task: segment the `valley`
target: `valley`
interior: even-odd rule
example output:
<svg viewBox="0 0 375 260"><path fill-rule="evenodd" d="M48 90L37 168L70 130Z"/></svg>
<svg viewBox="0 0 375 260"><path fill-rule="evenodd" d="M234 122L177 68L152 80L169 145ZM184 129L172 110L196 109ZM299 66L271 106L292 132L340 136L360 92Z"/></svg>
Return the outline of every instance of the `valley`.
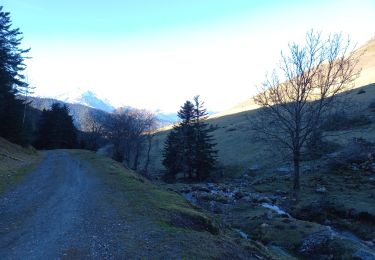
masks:
<svg viewBox="0 0 375 260"><path fill-rule="evenodd" d="M368 32L374 21L375 4L370 1L337 3L326 1L268 3L261 1L116 1L98 2L85 0L60 3L32 0L28 3L12 0L0 6L0 259L64 259L162 259L347 260L375 260L375 37ZM337 33L317 30L319 25L326 29L337 29ZM12 24L24 23L25 34Z"/></svg>

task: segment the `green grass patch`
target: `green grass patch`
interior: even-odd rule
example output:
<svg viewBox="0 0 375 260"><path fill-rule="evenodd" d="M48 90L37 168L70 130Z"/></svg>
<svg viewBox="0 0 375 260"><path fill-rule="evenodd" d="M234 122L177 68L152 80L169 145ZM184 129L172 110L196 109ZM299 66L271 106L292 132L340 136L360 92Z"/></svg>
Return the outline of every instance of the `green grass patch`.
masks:
<svg viewBox="0 0 375 260"><path fill-rule="evenodd" d="M186 200L176 193L165 190L157 186L141 176L131 171L126 169L120 164L108 158L95 155L89 152L81 151L72 151L76 154L89 161L97 169L96 174L112 189L121 192L121 196L127 199L125 200L112 201L124 214L128 214L130 209L134 215L151 217L155 222L162 227L170 227L185 228L188 230L203 231L207 231L213 234L217 234L218 230L217 223L207 216L207 212L205 212L186 201Z"/></svg>

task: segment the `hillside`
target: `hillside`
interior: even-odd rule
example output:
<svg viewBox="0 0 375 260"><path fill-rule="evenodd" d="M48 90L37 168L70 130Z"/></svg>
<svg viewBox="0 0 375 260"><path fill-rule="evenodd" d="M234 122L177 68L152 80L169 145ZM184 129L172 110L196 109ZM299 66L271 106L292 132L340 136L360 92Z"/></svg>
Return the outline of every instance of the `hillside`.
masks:
<svg viewBox="0 0 375 260"><path fill-rule="evenodd" d="M255 114L257 110L256 109L209 119L208 122L213 125L217 125L218 129L214 133L214 137L217 144L221 174L228 175L234 175L242 173L252 168L266 169L289 168L287 159L281 156L277 147L269 147L261 141L257 140L256 133L250 130L251 126L251 117ZM332 133L331 139L341 144L347 143L354 137L360 137L373 142L375 141L375 114L370 106L375 100L375 84L371 84L363 87L354 89L344 96L352 98L350 116L357 117L361 115L369 117L372 123L361 127ZM164 141L168 133L168 129L158 133L154 139L151 157L152 161L151 168L156 176L160 175L164 169L161 164L162 156L162 150L164 146ZM333 137L338 134L340 137Z"/></svg>
<svg viewBox="0 0 375 260"><path fill-rule="evenodd" d="M105 118L107 112L84 105L80 104L76 104L68 103L58 100L50 98L28 97L27 99L30 103L31 108L37 109L36 114L44 109L50 109L53 103L66 104L68 107L73 118L75 126L80 130L86 131L88 126L88 122L94 118ZM34 120L38 121L38 114Z"/></svg>
<svg viewBox="0 0 375 260"><path fill-rule="evenodd" d="M357 88L371 84L375 82L375 37L356 50L359 52L365 52L360 58L358 65L357 64L358 68L362 68L361 73L354 83L354 88ZM242 101L236 105L229 109L221 112L212 116L211 118L215 118L238 113L245 111L252 110L258 108L259 106L255 104L251 97Z"/></svg>
<svg viewBox="0 0 375 260"><path fill-rule="evenodd" d="M11 143L4 139L0 137L0 194L5 190L19 181L20 181L26 172L31 170L39 160L41 157L37 151L31 148L24 148L20 146Z"/></svg>
<svg viewBox="0 0 375 260"><path fill-rule="evenodd" d="M220 218L227 224L241 231L244 238L249 237L268 245L288 259L295 257L299 259L375 259L375 231L374 227L375 211L375 195L374 191L375 179L375 109L375 39L363 46L368 50L359 63L363 67L361 76L356 80L356 86L351 90L340 94L338 98L347 100L343 110L329 118L323 130L326 135L323 147L328 150L320 157L314 158L305 155L301 163L301 190L297 196L291 191L291 177L292 169L290 160L277 144L268 144L258 138L258 134L251 129L252 119L258 112L258 108L251 99L241 103L232 109L209 118L208 122L218 128L213 132L218 151L218 169L206 183L179 182L171 184L162 184L179 193L191 202L208 210ZM157 179L165 172L161 163L164 144L169 129L157 133L153 142L152 155L152 176Z"/></svg>
<svg viewBox="0 0 375 260"><path fill-rule="evenodd" d="M277 153L278 149L275 147L267 147L267 145L257 140L256 133L250 131L251 122L251 118L259 107L255 103L251 97L228 110L209 117L209 123L219 127L214 134L219 152L219 161L224 174L234 174L242 172L250 168L256 168L260 167L269 168L283 168L287 167L286 160ZM374 114L368 106L375 101L375 60L375 38L373 38L357 50L360 51L367 50L360 58L358 66L362 68L362 72L356 80L354 89L343 95L352 99L351 103L351 107L348 113L354 116L358 116L362 114L372 118L372 124L366 126L360 129L355 129L343 132L339 140L335 138L336 142L342 143L346 143L353 137L363 137L371 141L375 141L374 120ZM168 129L167 127L165 131L159 132L155 139L152 155L152 166L154 174L158 175L163 169L161 162L161 152ZM275 163L279 167L274 167Z"/></svg>

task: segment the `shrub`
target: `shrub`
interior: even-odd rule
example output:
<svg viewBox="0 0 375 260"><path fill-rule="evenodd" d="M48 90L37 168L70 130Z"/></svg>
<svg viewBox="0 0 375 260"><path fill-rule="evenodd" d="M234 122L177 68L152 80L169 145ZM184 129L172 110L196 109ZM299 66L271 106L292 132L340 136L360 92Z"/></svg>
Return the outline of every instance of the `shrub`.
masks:
<svg viewBox="0 0 375 260"><path fill-rule="evenodd" d="M336 143L323 140L322 133L322 131L315 131L306 142L305 152L303 158L305 160L312 160L317 159L324 155L324 154L328 154L334 152L340 148L340 146Z"/></svg>
<svg viewBox="0 0 375 260"><path fill-rule="evenodd" d="M336 153L327 156L326 167L325 167L328 171L332 170L336 170L341 168L346 167L351 164L354 163L360 164L364 162L369 158L369 154L375 154L375 144L361 138L353 138L346 146L341 149Z"/></svg>
<svg viewBox="0 0 375 260"><path fill-rule="evenodd" d="M357 94L362 94L366 93L366 91L362 89L358 91Z"/></svg>

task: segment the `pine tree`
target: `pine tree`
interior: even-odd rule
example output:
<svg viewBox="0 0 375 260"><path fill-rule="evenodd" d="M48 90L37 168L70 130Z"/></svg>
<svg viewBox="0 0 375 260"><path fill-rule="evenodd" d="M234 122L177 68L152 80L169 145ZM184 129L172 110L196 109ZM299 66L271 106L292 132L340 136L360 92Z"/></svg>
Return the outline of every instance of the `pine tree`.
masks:
<svg viewBox="0 0 375 260"><path fill-rule="evenodd" d="M194 159L194 164L195 174L197 179L202 180L206 179L215 167L217 156L217 152L214 148L216 144L213 139L212 132L216 129L208 125L206 121L208 114L204 107L204 103L199 100L199 96L194 96L194 117L193 124L195 136Z"/></svg>
<svg viewBox="0 0 375 260"><path fill-rule="evenodd" d="M163 156L164 158L162 162L165 167L166 167L167 171L164 177L165 181L171 181L175 180L177 173L182 171L182 148L181 143L179 139L179 133L178 128L173 128L167 137L164 147Z"/></svg>
<svg viewBox="0 0 375 260"><path fill-rule="evenodd" d="M165 143L163 164L167 170L165 177L167 179L174 179L179 172L183 173L185 178L193 179L194 178L201 180L206 179L214 168L216 161L216 156L217 152L213 149L215 145L211 132L215 130L206 123L207 113L202 104L199 100L199 96L194 98L195 104L187 100L178 112L178 115L181 120L179 124L175 126L168 136Z"/></svg>
<svg viewBox="0 0 375 260"><path fill-rule="evenodd" d="M16 94L24 92L28 85L24 80L24 76L21 74L25 67L24 62L25 58L24 55L30 50L24 50L19 47L22 39L20 29L11 29L12 24L10 17L10 13L2 11L4 7L0 6L0 136L1 136L13 142L21 144L27 144L28 140L27 130L28 132L27 124L23 119L23 114L25 106L22 100L16 98Z"/></svg>
<svg viewBox="0 0 375 260"><path fill-rule="evenodd" d="M178 112L178 116L181 120L180 124L178 125L177 130L180 142L182 158L182 171L184 175L184 178L188 177L192 180L194 172L194 146L195 140L193 124L194 116L194 105L190 101L186 101Z"/></svg>
<svg viewBox="0 0 375 260"><path fill-rule="evenodd" d="M44 149L48 149L65 148L69 149L77 147L77 131L73 123L73 118L69 114L69 110L66 105L61 105L57 103L52 105L51 110L43 110L40 120L37 134L37 138L34 144L37 148Z"/></svg>

